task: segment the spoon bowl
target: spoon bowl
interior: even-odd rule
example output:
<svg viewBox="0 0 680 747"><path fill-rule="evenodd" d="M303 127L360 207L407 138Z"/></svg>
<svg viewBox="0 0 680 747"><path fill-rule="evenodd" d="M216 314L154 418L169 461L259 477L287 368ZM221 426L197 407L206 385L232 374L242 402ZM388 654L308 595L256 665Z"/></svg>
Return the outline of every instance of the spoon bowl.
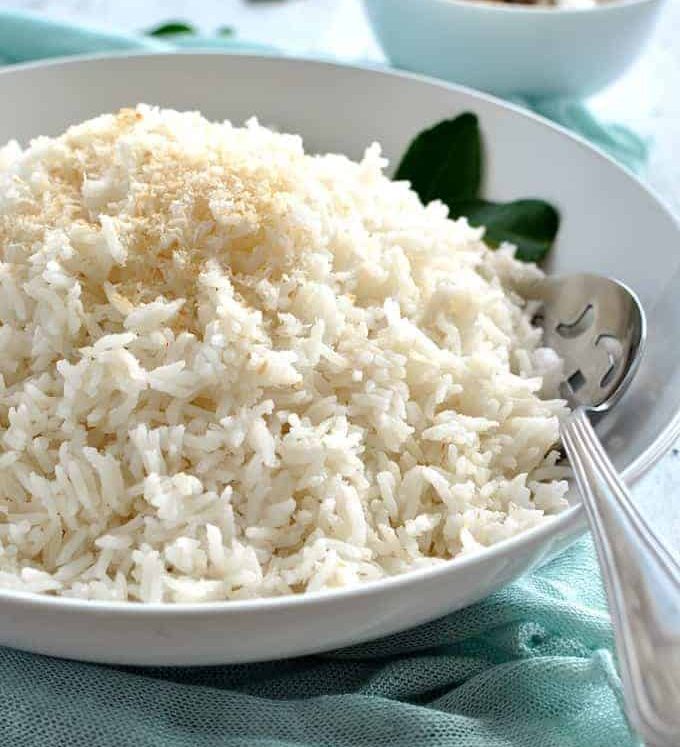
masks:
<svg viewBox="0 0 680 747"><path fill-rule="evenodd" d="M533 320L543 327L545 344L557 352L564 363L564 374L560 393L569 403L572 410L581 405L590 411L603 412L611 408L621 397L632 380L642 358L646 336L646 319L641 303L633 291L619 281L591 274L582 273L563 277L549 277L536 285L531 294L541 304Z"/></svg>

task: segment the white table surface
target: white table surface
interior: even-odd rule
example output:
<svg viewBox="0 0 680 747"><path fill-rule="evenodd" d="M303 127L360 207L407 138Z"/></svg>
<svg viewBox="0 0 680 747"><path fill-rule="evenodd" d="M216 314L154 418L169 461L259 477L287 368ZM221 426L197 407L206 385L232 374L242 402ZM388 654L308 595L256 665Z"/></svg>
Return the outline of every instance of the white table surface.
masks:
<svg viewBox="0 0 680 747"><path fill-rule="evenodd" d="M384 58L368 26L359 0L165 0L0 0L0 7L41 12L58 19L92 23L134 31L168 20L187 20L208 34L220 26L231 25L243 39L279 45L303 53L329 53L345 58L380 60ZM593 109L602 117L634 127L652 142L647 180L676 213L680 214L680 0L667 0L653 39L642 57L620 81L592 100ZM635 487L635 496L650 522L680 551L680 446L679 442Z"/></svg>

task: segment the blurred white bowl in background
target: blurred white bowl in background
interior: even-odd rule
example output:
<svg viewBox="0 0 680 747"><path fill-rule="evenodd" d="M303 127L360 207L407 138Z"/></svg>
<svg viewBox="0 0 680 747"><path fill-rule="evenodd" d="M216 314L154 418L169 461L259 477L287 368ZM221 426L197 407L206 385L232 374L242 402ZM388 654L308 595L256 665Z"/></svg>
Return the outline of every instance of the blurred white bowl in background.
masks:
<svg viewBox="0 0 680 747"><path fill-rule="evenodd" d="M510 4L480 0L364 0L370 23L390 62L396 67L437 77L501 95L569 95L582 96L596 92L619 77L636 58L650 35L663 0L609 0L590 7L554 7Z"/></svg>

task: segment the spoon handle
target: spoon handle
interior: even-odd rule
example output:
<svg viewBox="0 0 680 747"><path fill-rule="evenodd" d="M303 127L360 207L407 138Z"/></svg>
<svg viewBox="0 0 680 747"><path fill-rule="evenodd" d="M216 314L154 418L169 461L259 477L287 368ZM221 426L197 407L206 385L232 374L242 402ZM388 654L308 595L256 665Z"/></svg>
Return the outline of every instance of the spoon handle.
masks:
<svg viewBox="0 0 680 747"><path fill-rule="evenodd" d="M662 544L634 505L630 493L607 456L583 408L579 407L571 413L561 428L562 441L572 466L587 512L599 559L611 613L628 717L632 725L650 745L661 747L680 745L680 566L667 547Z"/></svg>

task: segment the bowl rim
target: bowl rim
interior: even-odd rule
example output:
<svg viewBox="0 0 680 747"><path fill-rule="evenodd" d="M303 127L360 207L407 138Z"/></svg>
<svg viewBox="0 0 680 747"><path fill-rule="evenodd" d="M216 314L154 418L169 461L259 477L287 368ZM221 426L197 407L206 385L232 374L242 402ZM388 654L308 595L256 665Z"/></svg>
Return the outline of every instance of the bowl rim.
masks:
<svg viewBox="0 0 680 747"><path fill-rule="evenodd" d="M92 615L141 616L149 618L172 615L185 616L263 612L308 606L319 606L414 585L424 578L431 580L457 569L471 568L512 553L521 546L540 542L560 533L576 534L585 528L585 508L579 501L540 524L478 552L354 586L271 597L203 602L180 602L144 603L135 601L91 600L0 588L0 605L21 605L36 611L78 611ZM253 62L280 60L301 68L309 65L410 80L461 93L470 98L533 121L542 127L555 130L621 172L651 198L673 223L680 234L680 220L659 195L628 168L578 134L518 105L469 87L424 75L392 69L385 66L347 63L297 55L184 49L170 52L142 51L123 51L71 56L11 65L0 69L0 77L45 68L76 67L94 62L111 62L176 56L199 57L230 57ZM631 485L645 474L671 447L680 434L680 408L677 409L651 444L620 473L625 481ZM440 2L472 4L473 0L436 0ZM627 3L656 2L659 0L616 0Z"/></svg>
<svg viewBox="0 0 680 747"><path fill-rule="evenodd" d="M442 5L456 6L467 10L474 8L482 13L511 14L516 13L542 15L576 15L584 13L599 13L616 12L616 9L642 5L652 5L661 4L662 0L596 0L592 6L579 7L539 5L507 2L500 0L429 0L433 2ZM371 4L374 0L362 0L367 5Z"/></svg>

